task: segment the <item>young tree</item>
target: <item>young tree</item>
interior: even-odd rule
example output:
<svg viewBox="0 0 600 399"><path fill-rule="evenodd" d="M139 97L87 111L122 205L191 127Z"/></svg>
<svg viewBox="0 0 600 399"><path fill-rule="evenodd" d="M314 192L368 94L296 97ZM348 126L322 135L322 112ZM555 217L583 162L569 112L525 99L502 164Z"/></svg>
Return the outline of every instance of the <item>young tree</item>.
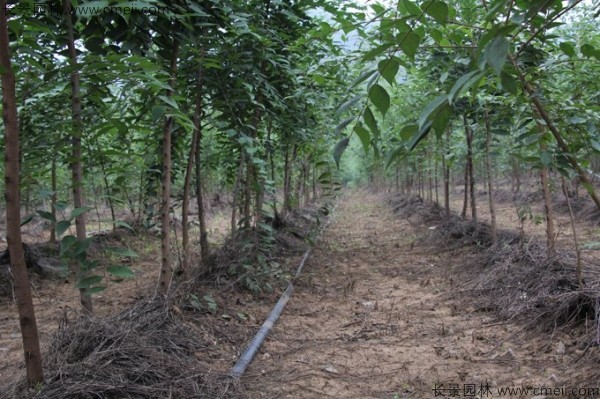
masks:
<svg viewBox="0 0 600 399"><path fill-rule="evenodd" d="M0 4L0 60L3 101L3 118L5 134L5 193L6 205L7 241L11 264L11 271L14 281L14 290L19 316L27 378L30 386L43 382L42 362L36 320L23 248L20 227L20 197L19 132L15 83L15 79L10 59L6 1L2 0Z"/></svg>

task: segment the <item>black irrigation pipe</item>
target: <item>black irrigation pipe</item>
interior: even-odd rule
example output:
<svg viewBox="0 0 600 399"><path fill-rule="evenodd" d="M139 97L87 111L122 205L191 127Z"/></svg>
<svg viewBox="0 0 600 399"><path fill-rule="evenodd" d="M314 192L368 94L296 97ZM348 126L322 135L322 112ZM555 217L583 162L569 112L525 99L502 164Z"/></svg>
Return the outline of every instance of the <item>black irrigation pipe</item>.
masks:
<svg viewBox="0 0 600 399"><path fill-rule="evenodd" d="M305 264L321 234L327 228L333 217L334 207L330 213L330 217L317 236L313 246L306 250L294 276L289 283L287 288L282 295L251 342L246 349L238 361L230 371L230 376L234 378L240 378L244 373L254 358L268 334L280 316L295 289L293 283L301 273Z"/></svg>

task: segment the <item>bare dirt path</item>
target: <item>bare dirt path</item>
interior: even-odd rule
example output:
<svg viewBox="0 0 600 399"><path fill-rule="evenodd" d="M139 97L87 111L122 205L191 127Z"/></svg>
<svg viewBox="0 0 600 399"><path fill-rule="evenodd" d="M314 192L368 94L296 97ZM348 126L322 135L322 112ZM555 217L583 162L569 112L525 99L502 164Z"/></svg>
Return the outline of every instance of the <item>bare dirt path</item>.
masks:
<svg viewBox="0 0 600 399"><path fill-rule="evenodd" d="M244 398L434 398L434 388L447 397L536 397L533 390L523 395L499 395L497 387L574 387L582 370L572 366L579 352L568 336L527 336L521 326L500 322L492 315L451 296L461 285L449 272L448 262L461 262L461 253L443 253L435 248L414 246L415 237L427 231L427 227L415 227L394 215L381 196L360 192L350 192L341 199L332 223L313 253L286 309L243 379ZM490 385L490 391L478 392L483 385Z"/></svg>

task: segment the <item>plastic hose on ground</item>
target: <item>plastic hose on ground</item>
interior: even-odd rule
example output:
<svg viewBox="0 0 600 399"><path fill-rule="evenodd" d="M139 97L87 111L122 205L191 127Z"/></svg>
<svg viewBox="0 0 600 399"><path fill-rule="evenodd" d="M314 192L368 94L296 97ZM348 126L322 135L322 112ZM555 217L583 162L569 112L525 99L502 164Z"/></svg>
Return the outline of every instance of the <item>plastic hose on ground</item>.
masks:
<svg viewBox="0 0 600 399"><path fill-rule="evenodd" d="M236 378L240 378L244 373L254 358L268 334L278 319L290 298L294 290L293 281L299 276L303 269L306 262L314 247L311 247L305 252L294 276L289 283L287 288L282 295L255 336L238 361L230 371L230 376ZM330 217L325 225L318 235L317 240L329 224L332 218L334 207Z"/></svg>

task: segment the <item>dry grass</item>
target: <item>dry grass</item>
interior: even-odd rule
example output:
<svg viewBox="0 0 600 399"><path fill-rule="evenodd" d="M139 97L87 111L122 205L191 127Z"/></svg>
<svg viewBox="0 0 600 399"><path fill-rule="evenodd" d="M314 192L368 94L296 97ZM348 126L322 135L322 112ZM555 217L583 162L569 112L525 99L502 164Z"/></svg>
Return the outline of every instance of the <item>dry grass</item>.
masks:
<svg viewBox="0 0 600 399"><path fill-rule="evenodd" d="M147 301L141 301L118 315L107 318L82 318L73 323L63 320L45 356L46 383L36 393L21 391L22 386L15 386L14 396L52 399L83 398L122 398L225 397L228 389L227 383L219 376L212 373L208 364L197 361L196 356L206 350L207 342L201 338L203 326L189 323L174 312L172 302L158 297Z"/></svg>
<svg viewBox="0 0 600 399"><path fill-rule="evenodd" d="M497 243L492 241L490 225L483 223L475 223L453 214L447 217L437 204L425 202L419 197L402 197L395 195L389 201L397 213L410 219L417 215L421 223L433 224L424 238L425 243L447 252L471 248L472 255L469 263L455 267L455 272L464 283L459 295L469 294L470 300L476 302L479 308L493 311L506 320L517 320L532 328L552 331L557 328L571 328L586 325L587 345L600 344L600 266L587 264L584 270L585 287L579 289L576 277L576 257L571 251L559 250L549 258L546 245L535 239L528 239L511 230L499 230ZM588 209L584 205L579 209Z"/></svg>

